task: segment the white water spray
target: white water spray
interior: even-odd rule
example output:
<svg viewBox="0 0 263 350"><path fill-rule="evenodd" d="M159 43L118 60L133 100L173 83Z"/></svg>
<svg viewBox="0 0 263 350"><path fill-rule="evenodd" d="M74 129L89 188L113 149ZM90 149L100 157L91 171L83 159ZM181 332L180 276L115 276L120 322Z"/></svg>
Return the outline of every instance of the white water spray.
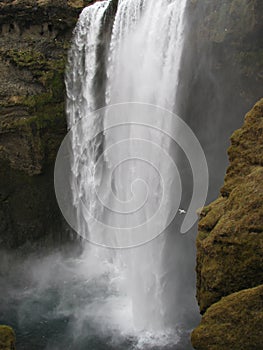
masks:
<svg viewBox="0 0 263 350"><path fill-rule="evenodd" d="M152 103L160 106L172 111L176 103L176 93L179 80L179 74L183 45L184 23L184 14L187 0L178 1L162 0L156 1L136 0L132 1L126 0L121 0L119 6L114 23L109 60L107 97L109 103L124 102L130 101Z"/></svg>
<svg viewBox="0 0 263 350"><path fill-rule="evenodd" d="M187 0L120 0L114 22L108 57L105 96L108 105L122 103L121 108L109 108L105 111L92 113L96 107L96 98L94 86L95 78L98 67L98 50L104 15L111 0L96 3L83 10L76 28L73 43L69 57L69 66L66 81L68 100L67 106L68 124L71 128L82 119L86 120L72 132L72 171L74 180L72 184L73 200L78 219L77 230L89 240L97 242L100 235L107 245L121 247L135 246L133 235L140 237L142 243L151 240L154 226L159 230L168 226L171 221L173 202L179 205L181 185L168 153L173 147L173 142L163 130L171 130L175 127L162 109L157 111L143 105L138 106L132 102L153 104L172 111L177 111L177 91L183 47L184 31L184 16ZM134 329L140 331L168 332L180 323L180 316L169 317L168 312L177 315L177 310L171 310L168 299L164 297L173 294L167 276L167 264L163 264L167 237L164 234L146 245L126 250L110 251L100 248L94 249L101 260L111 264L120 281L119 292L125 294L131 306L130 311ZM111 123L117 113L124 126L111 129ZM162 214L153 226L150 221L155 215L156 210ZM107 228L113 228L113 234L107 236ZM150 114L152 128L146 123ZM98 228L98 221L103 222L103 229ZM174 274L174 284L180 283ZM167 293L168 284L170 289Z"/></svg>

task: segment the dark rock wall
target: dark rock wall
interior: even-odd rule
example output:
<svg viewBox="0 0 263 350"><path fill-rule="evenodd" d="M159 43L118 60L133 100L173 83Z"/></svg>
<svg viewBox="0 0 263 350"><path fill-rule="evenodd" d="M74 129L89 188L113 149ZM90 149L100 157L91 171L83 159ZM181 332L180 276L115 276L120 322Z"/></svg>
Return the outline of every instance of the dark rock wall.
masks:
<svg viewBox="0 0 263 350"><path fill-rule="evenodd" d="M77 20L83 1L32 1L0 1L0 69L1 75L0 100L0 247L16 247L22 245L27 241L33 242L52 237L56 242L61 239L61 229L62 221L55 199L53 181L53 166L58 148L66 132L64 76L65 63L73 29Z"/></svg>
<svg viewBox="0 0 263 350"><path fill-rule="evenodd" d="M68 239L68 232L57 205L54 192L53 177L53 168L57 152L61 142L67 131L65 109L65 98L64 75L71 38L79 14L83 7L95 1L65 0L18 0L18 1L0 1L0 69L2 81L0 91L0 247L17 247L29 243L59 242ZM118 0L112 2L105 14L104 23L101 35L101 43L98 49L99 67L96 77L95 89L98 97L98 108L104 106L104 90L106 53L110 40L110 35L114 17L117 8Z"/></svg>
<svg viewBox="0 0 263 350"><path fill-rule="evenodd" d="M182 80L180 92L180 98L181 104L179 112L192 128L198 137L205 151L209 167L210 179L209 201L215 199L222 184L228 162L227 155L228 141L233 131L242 125L244 115L262 95L263 75L263 2L259 0L190 0L188 4L187 14L188 18L187 38L183 57L182 70Z"/></svg>

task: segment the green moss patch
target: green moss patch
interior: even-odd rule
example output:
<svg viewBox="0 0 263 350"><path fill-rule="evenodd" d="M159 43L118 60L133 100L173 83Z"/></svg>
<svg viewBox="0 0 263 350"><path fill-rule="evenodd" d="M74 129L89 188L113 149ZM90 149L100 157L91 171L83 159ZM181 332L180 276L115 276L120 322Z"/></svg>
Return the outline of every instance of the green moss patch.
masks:
<svg viewBox="0 0 263 350"><path fill-rule="evenodd" d="M263 285L252 289L244 290L240 292L229 295L210 307L203 317L200 325L193 331L191 339L195 349L200 350L257 350L262 349L263 330L262 326L263 322Z"/></svg>
<svg viewBox="0 0 263 350"><path fill-rule="evenodd" d="M244 126L232 135L229 151L230 164L222 191L222 196L201 211L197 241L197 297L202 314L210 306L222 297L246 288L251 288L263 283L263 176L263 98L253 108L246 116Z"/></svg>
<svg viewBox="0 0 263 350"><path fill-rule="evenodd" d="M13 49L11 50L7 50L4 54L6 58L12 64L19 69L24 69L31 72L34 81L42 85L46 89L46 93L44 94L32 96L24 96L24 100L20 100L19 103L31 106L44 102L42 101L49 102L62 101L64 98L64 73L66 61L65 56L59 56L54 59L36 50L23 50Z"/></svg>
<svg viewBox="0 0 263 350"><path fill-rule="evenodd" d="M12 328L7 326L1 325L0 326L0 350L15 350L15 334Z"/></svg>

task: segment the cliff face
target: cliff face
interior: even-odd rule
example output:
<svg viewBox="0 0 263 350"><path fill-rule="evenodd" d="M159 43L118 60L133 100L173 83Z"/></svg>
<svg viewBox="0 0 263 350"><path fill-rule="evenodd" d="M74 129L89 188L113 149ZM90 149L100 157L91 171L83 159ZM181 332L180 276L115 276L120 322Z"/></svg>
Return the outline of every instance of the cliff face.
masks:
<svg viewBox="0 0 263 350"><path fill-rule="evenodd" d="M257 325L262 324L263 314L263 178L263 99L261 99L246 116L244 125L232 135L230 148L228 152L230 163L221 192L221 196L201 212L197 242L197 297L201 312L205 313L199 327L193 332L192 339L193 344L196 349L258 349L262 347L262 331ZM224 335L221 341L217 340Z"/></svg>
<svg viewBox="0 0 263 350"><path fill-rule="evenodd" d="M29 240L37 240L52 234L59 239L60 218L54 194L52 169L57 150L66 132L66 120L64 112L64 71L68 47L80 8L84 6L83 1L48 1L19 0L15 1L0 1L0 66L1 76L0 99L0 243L2 247L19 246Z"/></svg>
<svg viewBox="0 0 263 350"><path fill-rule="evenodd" d="M61 242L65 228L55 198L53 180L53 170L56 154L66 131L64 73L67 53L72 35L79 13L86 5L94 3L96 0L1 0L0 5L0 70L1 74L0 97L0 248L12 248L22 246L28 241L32 243L55 242ZM96 89L100 106L104 105L104 100L100 100L102 86L105 79L105 45L100 46L100 71L96 77ZM105 24L108 30L111 26L118 1L114 0L108 9ZM102 41L109 43L111 31L107 30L102 33Z"/></svg>
<svg viewBox="0 0 263 350"><path fill-rule="evenodd" d="M220 89L228 82L227 91L231 91L230 95L225 95L226 101L233 101L233 97L240 96L242 99L242 105L246 107L251 105L261 97L261 90L263 79L263 41L262 37L263 27L263 4L261 0L225 0L221 1L209 0L191 0L189 3L189 10L190 36L191 46L195 53L194 57L195 61L194 69L195 73L193 83L197 83L200 78L199 71L204 74L211 75L210 84L209 88L213 87L213 92L219 93ZM221 96L214 96L215 99Z"/></svg>
<svg viewBox="0 0 263 350"><path fill-rule="evenodd" d="M209 167L210 178L209 201L217 197L228 164L227 153L228 141L232 133L243 124L243 117L255 102L262 97L263 71L263 42L262 38L263 26L263 2L259 0L189 0L187 12L188 21L187 36L183 58L182 71L181 97L182 104L179 113L189 124L199 139L205 151Z"/></svg>
<svg viewBox="0 0 263 350"><path fill-rule="evenodd" d="M57 149L62 137L65 133L64 102L64 85L63 80L66 56L71 36L79 11L70 2L64 1L7 1L0 4L1 13L0 20L1 35L0 66L2 81L0 90L1 102L1 125L1 145L0 154L1 160L6 160L13 169L21 170L30 175L40 174L46 164L52 162L56 154Z"/></svg>
<svg viewBox="0 0 263 350"><path fill-rule="evenodd" d="M257 350L262 349L262 339L263 333L262 329L263 315L263 287L262 285L255 288L244 290L227 296L217 303L213 304L207 311L203 317L201 324L192 334L192 341L195 349L206 350L249 350Z"/></svg>
<svg viewBox="0 0 263 350"><path fill-rule="evenodd" d="M201 12L203 15L203 22L198 24L197 36L202 45L211 45L218 52L216 65L218 69L222 68L222 63L226 57L231 59L229 63L233 66L237 66L241 67L241 73L242 79L251 78L254 85L259 84L262 77L263 52L262 51L262 32L263 26L262 19L263 3L259 0L224 0L220 2L205 0L192 0L193 7L200 12L194 18L198 20Z"/></svg>
<svg viewBox="0 0 263 350"><path fill-rule="evenodd" d="M41 240L61 241L65 228L55 198L53 180L53 171L54 163L59 146L66 133L64 71L73 30L80 12L83 7L96 1L91 0L19 0L13 1L7 0L0 2L0 67L2 82L0 90L0 247L16 247ZM102 82L105 77L105 48L110 39L109 35L118 1L114 0L108 9L104 21L105 29L102 33L101 39L104 43L100 49L100 72L98 73L96 87L99 100ZM101 107L105 102L99 101Z"/></svg>

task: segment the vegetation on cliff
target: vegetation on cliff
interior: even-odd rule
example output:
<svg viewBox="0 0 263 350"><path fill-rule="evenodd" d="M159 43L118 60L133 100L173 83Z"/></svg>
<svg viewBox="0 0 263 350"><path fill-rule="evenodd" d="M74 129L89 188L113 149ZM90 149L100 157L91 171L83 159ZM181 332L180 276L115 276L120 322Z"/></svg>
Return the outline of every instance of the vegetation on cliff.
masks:
<svg viewBox="0 0 263 350"><path fill-rule="evenodd" d="M232 135L229 151L230 166L227 171L224 185L221 190L221 197L207 207L202 210L199 225L199 231L197 239L197 296L201 312L205 312L200 326L193 332L193 343L197 350L208 349L259 349L262 341L262 335L259 331L257 324L262 322L263 312L262 295L263 291L262 287L235 294L220 301L221 298L242 290L259 286L263 283L263 144L263 99L261 99L246 116L244 125ZM223 334L230 333L222 338Z"/></svg>
<svg viewBox="0 0 263 350"><path fill-rule="evenodd" d="M64 229L56 202L53 185L53 167L58 149L67 130L65 110L65 96L64 73L73 30L77 21L78 16L83 7L94 2L90 0L36 0L21 0L0 2L0 28L1 32L0 41L0 67L2 82L0 89L0 217L2 221L0 225L0 247L13 247L23 245L27 240L31 242L46 239L51 236L60 238L61 233ZM117 6L117 1L112 1L105 15L105 29L101 34L103 42L109 45L110 39L110 31ZM103 68L105 63L105 50L102 46L100 50L100 71L96 77L96 84L95 88L99 97L105 78L105 72ZM101 100L100 107L105 102Z"/></svg>
<svg viewBox="0 0 263 350"><path fill-rule="evenodd" d="M77 12L75 8L70 11L70 7L64 2L51 3L47 1L38 3L17 1L16 5L12 2L1 6L3 13L0 19L0 25L2 30L0 56L0 67L3 74L3 83L0 92L1 99L0 106L0 130L1 148L0 159L8 162L12 168L24 171L30 175L41 173L46 163L53 161L62 138L66 131L64 108L65 95L64 90L64 72L66 59L72 28L77 18ZM55 14L61 9L61 16L56 18ZM65 17L64 9L67 13L67 17Z"/></svg>
<svg viewBox="0 0 263 350"><path fill-rule="evenodd" d="M7 326L1 325L0 326L0 350L15 350L15 334L12 328Z"/></svg>
<svg viewBox="0 0 263 350"><path fill-rule="evenodd" d="M1 31L0 42L0 66L2 83L0 89L0 243L1 247L12 247L23 245L27 241L47 240L52 235L54 240L61 238L61 220L56 202L53 186L53 166L57 151L66 132L64 70L73 29L81 9L86 4L82 1L65 1L61 0L49 1L17 0L19 1L1 1L0 6L0 27Z"/></svg>
<svg viewBox="0 0 263 350"><path fill-rule="evenodd" d="M191 338L193 346L199 350L230 350L257 350L262 349L263 329L262 330L263 316L263 285L258 287L241 291L230 295L222 299L218 302L212 305L203 316L201 324L194 331Z"/></svg>
<svg viewBox="0 0 263 350"><path fill-rule="evenodd" d="M232 137L229 152L230 165L227 171L224 185L221 191L221 197L202 211L202 217L199 223L199 232L197 240L197 271L198 275L197 286L197 297L202 313L213 303L217 301L222 297L240 290L256 286L263 283L263 191L263 168L263 98L254 107L247 115L243 127L235 132Z"/></svg>

